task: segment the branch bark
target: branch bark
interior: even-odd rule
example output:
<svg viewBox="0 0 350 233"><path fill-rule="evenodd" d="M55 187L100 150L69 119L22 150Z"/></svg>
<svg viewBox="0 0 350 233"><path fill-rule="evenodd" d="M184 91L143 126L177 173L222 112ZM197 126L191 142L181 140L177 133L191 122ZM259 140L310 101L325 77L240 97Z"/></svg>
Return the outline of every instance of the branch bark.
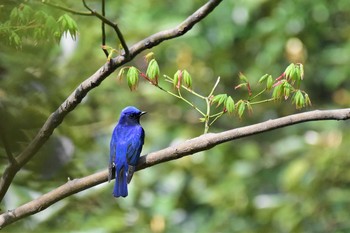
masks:
<svg viewBox="0 0 350 233"><path fill-rule="evenodd" d="M226 142L249 136L296 124L310 121L329 120L346 120L350 119L350 108L345 109L331 110L319 110L296 114L252 125L234 129L218 133L209 133L186 141L177 145L153 152L141 157L137 169L138 170L144 169L158 164L177 159L186 156L191 155L197 152L207 150L213 147ZM79 179L71 180L61 186L42 196L12 210L10 210L0 215L0 229L27 216L40 212L48 207L64 198L99 184L107 181L108 177L108 169Z"/></svg>
<svg viewBox="0 0 350 233"><path fill-rule="evenodd" d="M112 59L95 72L94 74L81 83L59 107L56 111L51 114L46 121L35 137L23 151L15 158L16 162L9 163L6 167L0 179L0 201L2 200L8 189L15 175L36 153L47 140L53 132L60 124L68 113L70 113L82 100L87 94L90 91L96 87L106 78L119 67L130 61L141 52L147 49L151 48L168 39L179 37L187 32L197 23L203 19L220 4L223 0L210 0L176 27L175 28L159 32L139 42L130 48L128 56L121 55Z"/></svg>

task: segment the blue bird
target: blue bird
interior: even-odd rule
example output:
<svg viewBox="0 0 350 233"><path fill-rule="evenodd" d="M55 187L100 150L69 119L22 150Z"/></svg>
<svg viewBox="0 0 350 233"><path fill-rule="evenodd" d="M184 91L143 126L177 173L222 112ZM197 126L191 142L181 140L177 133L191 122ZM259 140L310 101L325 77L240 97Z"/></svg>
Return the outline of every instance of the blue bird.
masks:
<svg viewBox="0 0 350 233"><path fill-rule="evenodd" d="M108 182L112 179L115 173L115 183L113 193L114 197L126 197L128 194L127 184L131 181L132 177L137 165L144 142L145 133L139 121L141 116L146 113L132 106L128 106L122 110L118 123L114 129L110 143L110 150L109 171Z"/></svg>

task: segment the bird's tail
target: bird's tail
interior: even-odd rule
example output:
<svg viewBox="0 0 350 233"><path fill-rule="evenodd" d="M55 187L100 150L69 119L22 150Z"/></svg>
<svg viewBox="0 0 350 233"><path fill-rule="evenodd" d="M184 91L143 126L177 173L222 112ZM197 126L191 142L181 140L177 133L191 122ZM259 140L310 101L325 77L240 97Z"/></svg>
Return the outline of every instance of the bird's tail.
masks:
<svg viewBox="0 0 350 233"><path fill-rule="evenodd" d="M115 174L116 176L114 188L113 193L114 197L125 197L128 195L127 182L127 174L126 170L127 164L126 166L124 165L119 166L117 165Z"/></svg>

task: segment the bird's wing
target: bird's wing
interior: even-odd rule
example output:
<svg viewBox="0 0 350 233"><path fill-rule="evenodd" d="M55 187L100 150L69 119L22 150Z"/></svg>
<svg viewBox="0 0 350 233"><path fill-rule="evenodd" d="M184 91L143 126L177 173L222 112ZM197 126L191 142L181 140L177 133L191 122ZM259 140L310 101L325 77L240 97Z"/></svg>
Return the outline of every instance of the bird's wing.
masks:
<svg viewBox="0 0 350 233"><path fill-rule="evenodd" d="M127 147L127 161L129 165L136 166L138 162L139 157L144 143L144 138L145 136L143 128L140 126L134 129L131 136L131 140L129 140Z"/></svg>
<svg viewBox="0 0 350 233"><path fill-rule="evenodd" d="M134 171L136 170L136 166L138 162L144 141L144 137L145 137L143 128L142 127L139 127L135 128L131 138L132 138L129 142L127 148L127 162L129 166L128 165L127 182L129 183L131 180L133 176Z"/></svg>

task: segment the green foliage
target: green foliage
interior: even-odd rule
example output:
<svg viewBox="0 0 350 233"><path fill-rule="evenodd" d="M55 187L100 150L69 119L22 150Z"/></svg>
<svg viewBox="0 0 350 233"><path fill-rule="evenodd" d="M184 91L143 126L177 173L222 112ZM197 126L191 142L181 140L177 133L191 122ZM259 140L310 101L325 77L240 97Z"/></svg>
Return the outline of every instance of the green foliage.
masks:
<svg viewBox="0 0 350 233"><path fill-rule="evenodd" d="M134 67L130 67L128 70L127 75L127 79L128 85L131 91L136 89L138 82L138 78L139 74L138 70Z"/></svg>
<svg viewBox="0 0 350 233"><path fill-rule="evenodd" d="M158 64L156 60L154 59L153 59L149 62L148 67L146 73L146 75L153 84L157 85L158 83L158 78L160 74L160 72Z"/></svg>
<svg viewBox="0 0 350 233"><path fill-rule="evenodd" d="M61 38L65 33L69 33L71 37L75 40L77 35L78 28L76 23L68 14L64 14L57 18L47 14L43 9L37 10L27 4L21 3L13 8L10 12L8 18L4 21L0 22L0 39L9 45L17 48L21 48L24 42L30 42L36 45L43 43L59 42Z"/></svg>
<svg viewBox="0 0 350 233"><path fill-rule="evenodd" d="M307 106L311 106L311 101L307 93L299 89L302 80L304 75L303 65L299 63L297 64L292 63L288 66L283 74L273 81L272 75L266 74L261 77L258 82L259 84L266 82L266 87L253 96L253 92L249 80L243 73L239 73L239 79L241 83L236 86L235 90L244 87L248 90L248 95L247 99L240 99L235 102L232 97L226 94L220 94L214 95L214 92L220 80L220 77L211 89L209 96L205 96L196 92L192 88L192 78L187 70L177 70L171 79L169 75L164 75L166 81L173 84L173 88L178 92L173 92L162 87L158 82L158 77L160 74L159 66L156 60L153 58L149 61L146 73L143 73L134 66L121 68L118 74L118 79L122 78L125 71L123 70L128 69L126 77L130 90L136 90L139 76L143 77L147 81L160 90L183 101L195 109L201 115L199 121L204 123L204 133L208 132L210 126L217 120L227 112L231 114L236 113L241 119L246 110L253 112L252 105L257 105L282 99L282 96L286 101L292 93L292 103L299 109ZM206 102L206 109L202 110L192 102L195 102L183 96L181 89ZM259 96L272 89L272 98L260 100L256 100ZM222 110L211 115L211 105L215 104L217 108L222 106ZM152 52L152 57L155 55ZM148 61L147 57L145 60Z"/></svg>

